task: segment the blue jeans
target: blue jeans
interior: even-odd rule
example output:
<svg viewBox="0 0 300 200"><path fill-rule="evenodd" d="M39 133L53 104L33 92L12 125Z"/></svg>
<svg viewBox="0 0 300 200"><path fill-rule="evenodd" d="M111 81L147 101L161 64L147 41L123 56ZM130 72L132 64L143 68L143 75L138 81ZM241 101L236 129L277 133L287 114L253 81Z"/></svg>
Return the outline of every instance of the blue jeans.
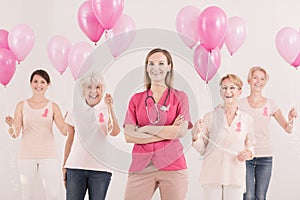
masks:
<svg viewBox="0 0 300 200"><path fill-rule="evenodd" d="M66 199L69 200L84 200L85 195L87 189L89 196L89 200L105 200L106 195L110 182L112 174L110 172L98 171L87 170L75 169L67 169L66 180Z"/></svg>
<svg viewBox="0 0 300 200"><path fill-rule="evenodd" d="M255 157L254 159L247 161L246 162L246 193L244 193L244 200L265 200L272 172L272 157Z"/></svg>

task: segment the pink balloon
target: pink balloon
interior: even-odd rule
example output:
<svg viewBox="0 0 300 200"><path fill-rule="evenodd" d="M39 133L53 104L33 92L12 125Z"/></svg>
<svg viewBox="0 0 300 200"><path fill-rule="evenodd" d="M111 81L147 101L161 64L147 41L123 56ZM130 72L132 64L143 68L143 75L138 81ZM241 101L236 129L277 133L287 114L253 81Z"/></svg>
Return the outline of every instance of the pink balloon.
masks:
<svg viewBox="0 0 300 200"><path fill-rule="evenodd" d="M57 36L52 37L48 43L47 51L48 55L48 57L51 63L60 74L63 74L65 71L68 65L68 57L71 46L71 44L67 38L63 36L59 35L55 35Z"/></svg>
<svg viewBox="0 0 300 200"><path fill-rule="evenodd" d="M5 48L5 49L9 49L8 42L8 33L9 35L8 31L4 30L5 29L0 29L0 49Z"/></svg>
<svg viewBox="0 0 300 200"><path fill-rule="evenodd" d="M227 19L226 15L224 11L218 7L214 6L213 6L206 8L200 15L198 21L198 29L200 36L200 37L204 44L206 49L210 51L213 49L215 49L223 38L226 33L227 25Z"/></svg>
<svg viewBox="0 0 300 200"><path fill-rule="evenodd" d="M8 38L8 44L11 51L13 52L15 56L17 61L20 62L24 60L30 52L32 50L34 43L34 33L32 29L28 26L24 24L19 24L14 27L13 27L9 33Z"/></svg>
<svg viewBox="0 0 300 200"><path fill-rule="evenodd" d="M289 27L284 27L286 28L283 28L277 33L275 41L277 50L281 56L287 63L291 64L294 62L298 55L300 51L300 36L298 32L294 29Z"/></svg>
<svg viewBox="0 0 300 200"><path fill-rule="evenodd" d="M200 36L197 30L198 23L198 19L200 15L201 12L197 7L193 6L187 6L183 8L182 8L177 15L176 20L176 29L179 34L180 37L187 46L191 48L196 45L197 42L200 41Z"/></svg>
<svg viewBox="0 0 300 200"><path fill-rule="evenodd" d="M10 50L6 49L0 49L0 82L2 85L6 87L7 84L9 83L13 76L16 70L16 60L14 55Z"/></svg>
<svg viewBox="0 0 300 200"><path fill-rule="evenodd" d="M116 57L120 56L123 52L127 50L133 41L135 37L135 24L133 20L127 15L123 14L113 28L109 31L106 34L107 43L108 45L112 56Z"/></svg>
<svg viewBox="0 0 300 200"><path fill-rule="evenodd" d="M94 14L91 1L85 1L80 7L78 11L77 17L78 23L81 29L84 33L91 41L96 43L97 42L99 41L104 31L104 29Z"/></svg>
<svg viewBox="0 0 300 200"><path fill-rule="evenodd" d="M117 22L117 21L122 14L124 6L124 0L91 0L92 4L92 8L95 15L98 20L102 25L105 29L110 30Z"/></svg>
<svg viewBox="0 0 300 200"><path fill-rule="evenodd" d="M226 35L225 44L227 48L227 49L230 53L232 55L240 48L246 39L247 35L247 28L246 23L242 18L235 16L236 17L231 17L228 21L228 30Z"/></svg>
<svg viewBox="0 0 300 200"><path fill-rule="evenodd" d="M291 65L296 68L299 66L300 66L300 51L297 57Z"/></svg>
<svg viewBox="0 0 300 200"><path fill-rule="evenodd" d="M80 42L71 47L68 58L69 68L74 79L75 80L79 78L81 74L81 72L80 74L81 68L84 62L93 50L91 46L88 43L84 42Z"/></svg>
<svg viewBox="0 0 300 200"><path fill-rule="evenodd" d="M218 70L220 66L221 59L220 54L220 50L217 48L209 52L204 46L205 45L201 44L195 49L193 57L194 66L197 72L201 78L203 80L207 83L212 79Z"/></svg>

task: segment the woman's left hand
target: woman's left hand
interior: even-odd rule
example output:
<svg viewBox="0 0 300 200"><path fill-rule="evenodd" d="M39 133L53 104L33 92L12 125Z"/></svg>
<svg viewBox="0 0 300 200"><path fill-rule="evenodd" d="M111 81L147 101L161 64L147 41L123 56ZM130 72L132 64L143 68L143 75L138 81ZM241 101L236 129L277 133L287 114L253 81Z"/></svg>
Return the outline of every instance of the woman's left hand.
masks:
<svg viewBox="0 0 300 200"><path fill-rule="evenodd" d="M184 118L183 115L179 114L176 118L174 122L173 123L174 126L179 126L184 122Z"/></svg>
<svg viewBox="0 0 300 200"><path fill-rule="evenodd" d="M249 150L245 150L241 151L237 156L237 159L242 162L246 161L247 160L252 158L252 152Z"/></svg>
<svg viewBox="0 0 300 200"><path fill-rule="evenodd" d="M107 93L105 97L105 103L109 106L111 106L113 103L113 99L111 95L112 94Z"/></svg>

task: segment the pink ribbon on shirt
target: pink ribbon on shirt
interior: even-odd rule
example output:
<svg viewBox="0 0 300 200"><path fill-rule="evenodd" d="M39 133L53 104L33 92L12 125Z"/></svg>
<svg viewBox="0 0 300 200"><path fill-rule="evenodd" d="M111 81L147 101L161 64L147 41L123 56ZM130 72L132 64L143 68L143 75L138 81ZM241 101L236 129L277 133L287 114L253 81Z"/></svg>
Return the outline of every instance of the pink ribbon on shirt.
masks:
<svg viewBox="0 0 300 200"><path fill-rule="evenodd" d="M237 132L241 132L241 122L238 122L236 126L237 126L236 130Z"/></svg>
<svg viewBox="0 0 300 200"><path fill-rule="evenodd" d="M99 119L97 120L101 123L102 122L104 122L104 116L102 112L99 114Z"/></svg>
<svg viewBox="0 0 300 200"><path fill-rule="evenodd" d="M268 117L268 108L266 107L264 107L263 114L264 117Z"/></svg>
<svg viewBox="0 0 300 200"><path fill-rule="evenodd" d="M48 109L47 108L44 110L44 114L43 112L42 117L45 117L46 118L48 113Z"/></svg>

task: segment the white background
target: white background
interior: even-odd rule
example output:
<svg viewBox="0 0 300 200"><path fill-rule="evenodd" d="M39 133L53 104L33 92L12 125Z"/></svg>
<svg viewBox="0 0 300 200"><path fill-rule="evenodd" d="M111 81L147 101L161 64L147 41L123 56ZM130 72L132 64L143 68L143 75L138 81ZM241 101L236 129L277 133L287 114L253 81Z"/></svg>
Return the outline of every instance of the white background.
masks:
<svg viewBox="0 0 300 200"><path fill-rule="evenodd" d="M135 22L137 28L157 28L175 31L175 22L176 16L180 9L188 5L195 6L202 10L211 5L217 5L225 11L228 17L239 16L246 21L248 29L248 36L243 46L231 57L224 46L222 50L222 60L219 72L221 76L227 73L237 73L245 82L249 68L254 65L262 65L269 73L271 78L265 90L265 95L273 99L281 109L285 116L292 105L300 108L299 99L300 72L287 64L280 56L275 47L275 35L281 28L289 26L298 30L300 26L300 1L294 0L228 0L224 1L218 0L138 0L125 0L124 13L130 16ZM31 90L29 84L29 76L35 69L40 68L46 69L52 77L52 83L47 93L48 97L59 104L64 114L72 105L74 82L69 69L62 76L52 67L47 56L47 45L50 38L55 35L65 35L73 45L80 41L85 41L93 45L81 31L77 22L77 12L80 5L83 1L77 0L20 0L8 1L0 0L0 28L9 30L17 24L23 23L29 25L35 32L35 43L31 52L25 60L19 65L13 78L6 88L0 86L0 199L19 199L20 193L20 186L16 162L16 157L19 140L10 139L7 133L7 127L3 120L7 114L13 115L16 103L23 99L31 96ZM300 198L299 182L300 178L300 129L297 119L293 136L288 136L274 121L271 128L274 144L274 164L273 173L267 199L276 200L286 199L295 200ZM186 154L189 171L189 189L187 199L201 199L201 187L198 182L198 178L201 167L201 162L193 149L189 149ZM114 172L113 177L108 193L107 200L122 199L126 184L127 174L122 172ZM125 74L128 70L125 66L143 64L145 53L138 56L124 57L124 62L117 62L113 65ZM205 93L205 83L193 73L187 80L194 90L201 87ZM65 138L54 128L56 136L60 163L62 160ZM200 110L197 116L192 116L194 122L206 112L210 110L211 106L205 106L209 102L199 98ZM40 179L38 178L35 184L34 192L35 200L45 199ZM130 147L124 143L122 132L116 139L116 144L126 148ZM120 124L122 124L126 106L122 110L118 110ZM180 59L175 57L175 66L187 64ZM116 85L118 80L111 77L107 84ZM248 87L245 83L243 96L248 94ZM61 195L64 200L64 192L63 185L61 185ZM157 193L153 199L160 199ZM100 42L105 41L104 34ZM124 101L128 101L128 97L124 97ZM177 70L178 74L185 71Z"/></svg>

